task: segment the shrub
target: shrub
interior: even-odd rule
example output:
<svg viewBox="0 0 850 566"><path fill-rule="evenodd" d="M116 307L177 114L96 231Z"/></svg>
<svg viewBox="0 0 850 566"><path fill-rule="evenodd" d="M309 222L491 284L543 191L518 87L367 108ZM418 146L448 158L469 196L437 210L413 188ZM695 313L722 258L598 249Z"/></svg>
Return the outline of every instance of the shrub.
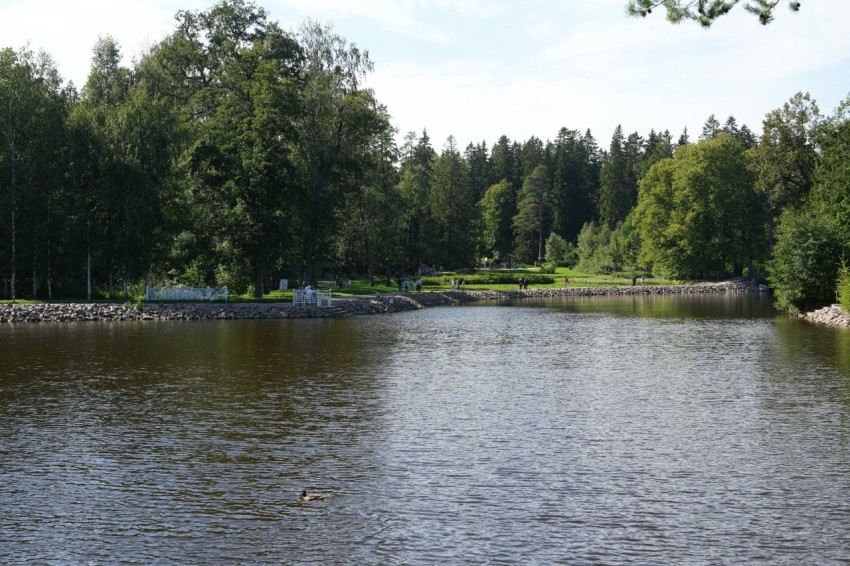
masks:
<svg viewBox="0 0 850 566"><path fill-rule="evenodd" d="M556 262L552 261L548 261L539 268L539 273L544 274L553 274L556 272L557 266Z"/></svg>
<svg viewBox="0 0 850 566"><path fill-rule="evenodd" d="M820 215L805 211L787 210L782 216L777 229L773 257L768 264L769 280L774 292L777 308L793 313L832 302L836 295L836 283L843 249L838 227L833 219L826 215Z"/></svg>
<svg viewBox="0 0 850 566"><path fill-rule="evenodd" d="M546 241L546 258L547 262L557 265L568 265L574 263L576 254L574 246L559 235L553 232Z"/></svg>
<svg viewBox="0 0 850 566"><path fill-rule="evenodd" d="M592 273L611 273L616 267L611 248L611 230L604 224L598 224L594 222L584 224L578 238L577 254L578 258L577 269Z"/></svg>
<svg viewBox="0 0 850 566"><path fill-rule="evenodd" d="M845 263L843 263L839 270L837 282L837 298L843 312L850 313L850 270Z"/></svg>
<svg viewBox="0 0 850 566"><path fill-rule="evenodd" d="M546 274L532 273L524 273L482 273L462 277L467 284L487 285L502 284L518 284L519 278L525 278L528 283L540 285L554 283L554 278ZM450 286L452 276L441 276L439 277L422 277L423 284L427 286Z"/></svg>

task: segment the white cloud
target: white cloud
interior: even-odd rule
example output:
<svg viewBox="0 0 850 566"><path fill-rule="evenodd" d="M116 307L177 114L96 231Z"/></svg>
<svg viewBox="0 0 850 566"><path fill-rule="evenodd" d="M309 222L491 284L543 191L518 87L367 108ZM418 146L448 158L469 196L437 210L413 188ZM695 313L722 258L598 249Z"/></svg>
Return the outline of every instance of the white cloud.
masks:
<svg viewBox="0 0 850 566"><path fill-rule="evenodd" d="M651 129L669 129L676 136L686 125L694 136L711 113L722 121L731 114L758 132L763 116L798 91L810 91L825 113L830 113L850 88L850 34L846 33L850 2L838 0L805 3L797 15L781 6L774 23L764 27L739 7L708 30L688 22L673 27L658 12L643 20L624 16L625 0L531 0L522 3L498 0L256 0L286 29L294 29L304 17L333 22L337 32L371 53L377 69L367 82L392 114L400 133L427 128L436 148L452 133L461 145L482 141L492 144L502 133L521 141L532 135L551 139L561 127L583 130L590 128L601 145L605 147L616 124L645 135ZM206 9L214 0L157 0L150 2L118 0L0 0L0 36L5 46L43 48L53 55L61 74L81 86L88 72L91 50L99 35L111 33L121 44L127 63L172 30L177 9Z"/></svg>

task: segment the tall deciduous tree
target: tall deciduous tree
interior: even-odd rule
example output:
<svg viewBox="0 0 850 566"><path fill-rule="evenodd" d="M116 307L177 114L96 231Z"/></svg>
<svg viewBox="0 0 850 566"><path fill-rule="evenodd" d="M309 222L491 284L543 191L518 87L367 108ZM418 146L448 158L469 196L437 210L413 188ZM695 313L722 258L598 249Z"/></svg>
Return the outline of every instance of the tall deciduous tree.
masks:
<svg viewBox="0 0 850 566"><path fill-rule="evenodd" d="M292 162L295 129L292 122L298 111L298 81L302 55L297 42L268 19L264 10L242 0L224 0L204 12L180 11L177 16L177 30L154 49L151 82L180 106L183 118L191 124L193 142L185 151L183 160L190 183L190 198L196 228L205 232L218 257L218 278L224 282L234 274L238 282L245 271L252 282L255 296L262 296L264 276L274 265L286 245L289 228L287 211L294 196L292 189L295 184Z"/></svg>
<svg viewBox="0 0 850 566"><path fill-rule="evenodd" d="M371 285L379 265L384 267L399 263L402 258L405 229L402 207L403 202L398 186L397 151L393 138L395 131L390 125L388 114L381 108L385 126L361 154L355 167L349 167L345 181L353 189L344 194L345 206L337 208L335 238L337 254L335 259L340 270L351 269L366 273Z"/></svg>
<svg viewBox="0 0 850 566"><path fill-rule="evenodd" d="M298 37L304 53L302 97L305 103L297 123L298 132L297 163L303 189L301 214L305 218L303 255L305 278L314 282L318 274L317 265L327 254L321 244L331 233L332 227L329 222L333 217L335 208L343 202L341 195L347 188L344 183L337 182L342 177L346 164L382 127L382 118L376 113L373 93L361 85L365 77L374 68L368 54L335 33L329 25L306 21L300 28Z"/></svg>
<svg viewBox="0 0 850 566"><path fill-rule="evenodd" d="M99 228L105 213L101 199L102 189L102 165L104 153L103 145L92 110L89 106L78 101L73 101L69 113L67 124L67 178L65 186L67 193L63 201L65 214L68 221L65 231L66 242L80 242L75 250L65 249L64 257L76 256L85 267L86 295L87 300L92 300L92 256L100 249Z"/></svg>
<svg viewBox="0 0 850 566"><path fill-rule="evenodd" d="M817 138L821 122L819 109L808 93L797 93L780 108L768 113L763 122L763 130L759 143L748 152L752 169L756 175L756 190L767 199L772 216L776 217L788 206L798 207L805 201L813 186L818 159Z"/></svg>
<svg viewBox="0 0 850 566"><path fill-rule="evenodd" d="M766 249L762 218L753 186L752 176L746 166L743 146L725 132L712 140L706 140L679 149L673 158L657 162L642 180L635 221L640 231L642 242L641 262L652 265L656 272L684 278L713 277L742 273L744 268L765 257Z"/></svg>
<svg viewBox="0 0 850 566"><path fill-rule="evenodd" d="M850 230L846 219L850 218L850 124L850 97L841 103L833 115L820 125L818 139L820 158L815 171L813 188L808 198L798 207L788 206L782 214L777 226L773 256L768 266L770 282L774 289L779 307L792 312L833 302L835 298L836 281L841 263L850 259ZM800 97L799 102L811 108L812 103Z"/></svg>
<svg viewBox="0 0 850 566"><path fill-rule="evenodd" d="M119 146L125 142L118 115L122 106L126 102L131 85L130 70L121 66L120 48L116 40L110 36L99 37L93 49L90 72L82 93L82 102L91 116L94 134L99 138L99 144L102 150L99 154L99 183L95 185L97 204L101 213L95 226L95 245L100 253L102 266L107 275L111 294L116 269L126 282L127 275L121 258L130 257L129 249L136 232L127 219L133 205L132 195L138 187L137 180L124 165ZM93 267L90 263L87 267L87 277L91 280ZM90 280L86 287L92 288Z"/></svg>
<svg viewBox="0 0 850 566"><path fill-rule="evenodd" d="M38 297L45 286L48 298L53 298L53 265L56 246L62 242L57 234L64 219L61 197L65 173L65 123L68 107L68 95L62 88L62 81L52 59L43 51L36 56L35 66L40 98L36 128L29 133L33 144L38 150L34 156L30 173L26 180L30 187L27 193L27 219L31 265L31 292L33 297Z"/></svg>
<svg viewBox="0 0 850 566"><path fill-rule="evenodd" d="M39 61L33 53L27 50L3 49L0 53L0 192L0 210L2 214L5 246L0 257L4 257L3 270L9 285L9 296L14 301L18 295L18 268L21 258L19 252L22 248L21 232L24 227L28 233L30 258L38 252L38 226L44 219L48 179L50 170L58 161L58 151L63 137L56 127L55 120L62 117L56 113L56 98L60 96L58 75L49 60Z"/></svg>
<svg viewBox="0 0 850 566"><path fill-rule="evenodd" d="M792 313L834 302L837 277L843 256L847 253L846 233L833 216L824 214L812 207L800 209L788 208L782 214L778 223L772 257L768 264L769 280L775 296L777 308Z"/></svg>

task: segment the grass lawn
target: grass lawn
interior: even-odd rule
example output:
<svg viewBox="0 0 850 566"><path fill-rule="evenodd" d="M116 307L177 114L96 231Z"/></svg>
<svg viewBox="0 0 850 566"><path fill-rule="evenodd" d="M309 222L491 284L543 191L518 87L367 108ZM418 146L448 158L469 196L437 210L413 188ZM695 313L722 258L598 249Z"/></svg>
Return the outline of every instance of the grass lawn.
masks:
<svg viewBox="0 0 850 566"><path fill-rule="evenodd" d="M627 286L631 285L631 278L606 275L584 273L567 268L558 268L555 274L548 275L554 280L550 284L529 283L529 288L563 288L563 277L569 277L569 287ZM464 290L517 290L517 283L480 284L474 282L475 275L460 275L449 272L440 278L428 278L432 280L437 279L441 283L423 286L423 292L451 290L451 277L467 279ZM382 293L394 293L398 291L394 280L391 286L385 285L386 277L376 277L374 286L370 287L366 279L354 279L351 286L341 289L333 288L333 295L338 297L372 295ZM292 289L285 291L274 290L260 299L256 299L249 293L242 295L230 294L229 302L287 302L292 300ZM518 278L524 275L539 275L539 268L521 268L512 270L477 270L478 275L496 274L502 276L507 274ZM664 279L646 278L644 285L669 285L684 284L688 282ZM43 303L48 301L40 300L17 300L16 303ZM111 301L98 299L96 302L123 303L123 300L115 299ZM130 302L135 302L143 299L143 297L131 297ZM63 299L49 302L76 302L73 300ZM3 299L0 304L12 302ZM325 285L319 285L320 289L329 287ZM415 278L410 279L415 282Z"/></svg>
<svg viewBox="0 0 850 566"><path fill-rule="evenodd" d="M564 276L569 277L569 287L631 286L631 278L585 273L566 268L558 268L555 274L550 275L554 281L549 284L530 284L528 288L562 288ZM351 286L341 289L333 288L333 295L339 297L369 295L399 292L394 280L392 285L386 286L386 277L376 277L374 286L370 287L367 280L353 280ZM517 290L517 283L497 284L478 284L471 282L465 285L464 290ZM451 277L473 279L472 275L455 275L451 273L440 278L448 280L443 284L423 286L423 292L451 290ZM539 268L514 269L509 272L503 270L477 270L479 274L495 273L502 275L509 273L519 278L524 275L539 274ZM262 301L292 301L292 290L282 291L275 290L263 297ZM644 285L670 285L680 284L684 282L664 279L646 278ZM236 301L257 301L248 294L232 299ZM319 288L328 288L320 284ZM416 278L411 279L414 283Z"/></svg>

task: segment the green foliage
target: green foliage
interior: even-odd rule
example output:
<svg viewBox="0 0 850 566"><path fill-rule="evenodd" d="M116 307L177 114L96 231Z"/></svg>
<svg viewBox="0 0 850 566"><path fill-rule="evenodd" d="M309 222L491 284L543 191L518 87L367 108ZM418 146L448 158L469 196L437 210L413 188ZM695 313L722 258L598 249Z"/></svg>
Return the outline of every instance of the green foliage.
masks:
<svg viewBox="0 0 850 566"><path fill-rule="evenodd" d="M641 243L640 235L634 223L634 214L632 211L624 221L618 225L611 235L610 246L612 258L616 269L633 271L643 269L638 260Z"/></svg>
<svg viewBox="0 0 850 566"><path fill-rule="evenodd" d="M793 313L808 308L831 303L835 297L835 287L844 245L836 221L828 216L816 214L809 210L800 211L788 210L781 217L777 230L773 256L768 265L768 279L774 292L777 308Z"/></svg>
<svg viewBox="0 0 850 566"><path fill-rule="evenodd" d="M430 235L426 244L426 253L431 263L435 262L448 267L458 267L473 265L475 254L475 234L479 223L476 205L476 197L469 184L469 174L468 165L458 151L455 138L451 135L447 140L444 150L433 162L433 171L428 198L429 207L428 224L427 228Z"/></svg>
<svg viewBox="0 0 850 566"><path fill-rule="evenodd" d="M298 117L297 75L303 52L295 40L268 21L264 10L241 0L221 2L203 12L178 11L176 30L154 49L143 66L158 94L176 102L175 108L192 135L182 150L182 173L188 181L186 192L194 228L207 242L210 250L226 249L234 251L230 257L211 257L209 262L220 265L218 278L253 279L256 297L262 294L262 271L273 267L290 235L282 221L294 199L283 189L292 187L294 164L290 146L295 138L294 119Z"/></svg>
<svg viewBox="0 0 850 566"><path fill-rule="evenodd" d="M652 166L642 181L634 219L641 239L640 265L652 266L652 273L684 279L715 278L742 273L745 266L766 257L766 224L763 208L753 189L753 180L744 156L744 146L727 133L721 133L717 137L679 148L673 158L660 161Z"/></svg>
<svg viewBox="0 0 850 566"><path fill-rule="evenodd" d="M539 273L544 274L555 274L558 266L556 262L552 261L548 261L542 265L539 269Z"/></svg>
<svg viewBox="0 0 850 566"><path fill-rule="evenodd" d="M176 283L191 287L206 287L211 281L202 262L196 259L191 261L184 271L176 279Z"/></svg>
<svg viewBox="0 0 850 566"><path fill-rule="evenodd" d="M541 164L535 167L533 171L525 180L518 194L517 212L512 221L515 237L515 251L521 260L537 260L543 257L543 249L544 233L548 219L548 212L551 198L549 172L545 165Z"/></svg>
<svg viewBox="0 0 850 566"><path fill-rule="evenodd" d="M557 265L563 266L574 265L576 261L576 253L574 245L570 242L568 242L561 236L553 232L547 239L545 247L546 253L545 257L548 262Z"/></svg>
<svg viewBox="0 0 850 566"><path fill-rule="evenodd" d="M381 258L381 266L388 271L403 263L402 258L407 258L417 264L436 261L427 257L425 249L429 238L429 209L428 196L433 175L433 164L437 154L432 147L426 130L416 139L416 132L409 132L405 137L405 142L401 150L401 167L397 189L402 207L399 220L401 225L399 231L402 236L402 243Z"/></svg>
<svg viewBox="0 0 850 566"><path fill-rule="evenodd" d="M291 112L283 120L295 124L293 142L284 146L292 153L294 165L294 184L297 188L295 213L300 222L296 234L301 243L301 259L307 279L314 282L333 248L329 243L335 231L335 218L344 209L349 193L362 189L363 176L358 175L371 150L378 150L390 127L387 114L375 99L371 90L362 88L363 79L375 68L367 53L334 32L330 26L307 20L302 24L297 37L303 57L303 65L293 70L292 75L297 75L298 97L294 121ZM367 207L362 212L367 213L375 210ZM371 223L380 221L370 217Z"/></svg>
<svg viewBox="0 0 850 566"><path fill-rule="evenodd" d="M607 154L602 164L600 176L600 184L598 205L600 220L612 229L619 223L623 221L635 204L638 190L637 179L640 157L640 140L637 134L632 134L626 139L623 134L622 127L618 125L615 131Z"/></svg>
<svg viewBox="0 0 850 566"><path fill-rule="evenodd" d="M846 263L842 263L838 275L837 284L836 282L837 290L836 295L843 312L850 313L850 268L847 267Z"/></svg>
<svg viewBox="0 0 850 566"><path fill-rule="evenodd" d="M579 235L577 251L578 259L577 268L593 273L611 273L628 270L632 271L638 268L638 252L640 244L640 239L630 214L625 221L617 225L614 230L609 229L607 225L593 222L586 224Z"/></svg>
<svg viewBox="0 0 850 566"><path fill-rule="evenodd" d="M847 180L850 176L850 98L847 98L823 125L819 139L822 153L815 175L815 185L805 206L800 210L789 209L780 217L772 259L768 264L769 279L774 290L778 307L790 312L831 303L835 299L837 282L843 280L840 274L842 258L850 257L850 227L846 221L850 216L850 193L847 189Z"/></svg>
<svg viewBox="0 0 850 566"><path fill-rule="evenodd" d="M769 112L764 120L760 143L747 152L750 168L755 174L756 191L766 199L772 216L777 216L788 206L799 207L804 203L813 187L818 158L817 138L819 134L821 121L818 107L808 94L797 93L779 109Z"/></svg>
<svg viewBox="0 0 850 566"><path fill-rule="evenodd" d="M847 222L850 217L850 190L847 183L850 178L850 96L840 103L833 116L829 117L820 127L818 139L821 155L815 175L815 186L812 191L811 202L818 214L834 218L845 231L847 236L850 236L850 227Z"/></svg>
<svg viewBox="0 0 850 566"><path fill-rule="evenodd" d="M612 273L616 268L611 248L611 242L612 232L607 225L589 221L582 229L578 237L577 251L578 257L577 269L593 273Z"/></svg>
<svg viewBox="0 0 850 566"><path fill-rule="evenodd" d="M503 272L486 272L473 275L466 275L462 276L466 284L485 285L510 284L518 284L519 278L524 278L530 284L546 285L554 283L555 279L547 274L537 273L515 272L511 273ZM422 277L423 284L427 286L449 286L453 277L448 275L437 277Z"/></svg>
<svg viewBox="0 0 850 566"><path fill-rule="evenodd" d="M251 277L250 271L244 264L234 263L220 264L215 270L215 285L218 287L227 287L229 291L236 295L240 295L248 292L253 283Z"/></svg>
<svg viewBox="0 0 850 566"><path fill-rule="evenodd" d="M270 280L311 278L330 262L356 273L410 271L418 265L461 268L517 251L522 260L539 262L546 242L544 271L573 263L592 273L654 272L688 279L755 272L765 263L773 218L789 207L801 210L779 223L777 254L770 271L781 303L795 308L835 294L835 257L848 257L850 205L850 131L847 101L822 125L814 102L800 93L766 117L761 143L753 149L754 135L730 117L723 125L712 115L700 143L674 146L669 132L624 135L619 127L604 153L590 134L562 128L554 141L499 139L488 154L485 142L459 148L452 137L438 155L426 134L408 134L397 149L389 114L362 83L373 67L367 53L334 33L330 26L307 22L292 36L249 0L222 0L204 11L179 11L175 30L130 67L122 67L119 43L107 36L96 44L91 72L81 94L64 88L49 58L26 51L0 50L0 247L0 272L9 296L96 294L110 298L148 278L198 285L227 285L235 295L252 288L255 297ZM692 16L719 17L723 3L642 0L634 5L693 10ZM503 284L513 285L521 274L514 271ZM767 9L774 1L749 3ZM642 179L636 208L636 181Z"/></svg>
<svg viewBox="0 0 850 566"><path fill-rule="evenodd" d="M507 180L503 179L487 188L482 199L478 203L482 225L482 244L484 255L495 256L512 249L512 238L511 221L515 213L515 195L511 186Z"/></svg>
<svg viewBox="0 0 850 566"><path fill-rule="evenodd" d="M552 215L551 230L563 236L567 241L574 242L583 225L595 216L597 196L599 189L600 160L599 149L589 130L584 134L578 131L561 128L554 142L547 150L552 156Z"/></svg>

